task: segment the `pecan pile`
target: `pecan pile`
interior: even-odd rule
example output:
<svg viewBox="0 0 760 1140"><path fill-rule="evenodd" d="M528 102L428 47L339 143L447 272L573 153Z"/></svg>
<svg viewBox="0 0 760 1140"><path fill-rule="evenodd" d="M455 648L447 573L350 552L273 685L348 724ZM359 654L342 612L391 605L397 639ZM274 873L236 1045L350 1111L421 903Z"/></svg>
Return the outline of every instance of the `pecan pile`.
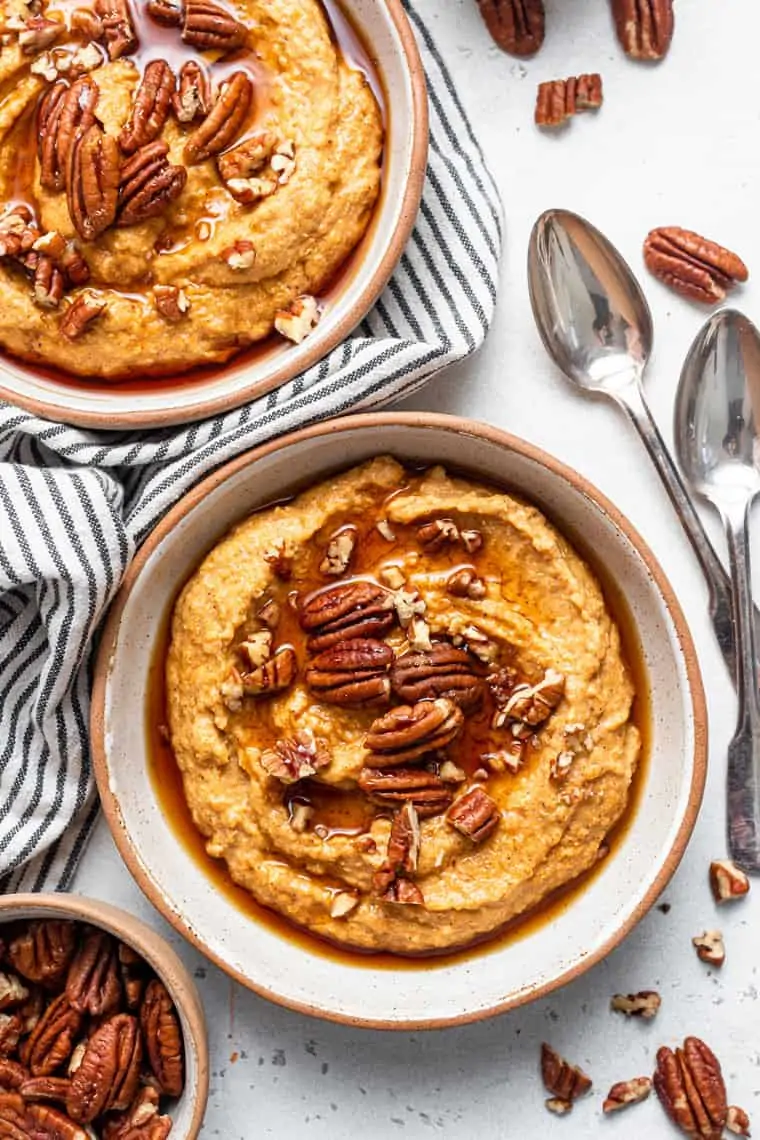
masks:
<svg viewBox="0 0 760 1140"><path fill-rule="evenodd" d="M172 1120L163 1110L163 1100L178 1098L184 1087L184 1049L179 1019L168 991L140 955L101 929L65 920L43 919L4 926L0 940L0 1137L41 1140L162 1140L171 1133Z"/></svg>
<svg viewBox="0 0 760 1140"><path fill-rule="evenodd" d="M418 875L419 852L425 848L425 820L442 817L451 841L467 850L487 842L500 826L502 814L488 781L500 776L514 777L563 698L566 678L553 668L533 668L529 678L505 660L514 654L511 646L498 644L477 625L478 609L488 604L487 542L481 531L456 518L436 517L398 527L382 518L344 526L300 551L284 540L263 553L275 579L234 642L230 672L222 684L221 697L230 713L248 717L249 701L285 693L298 683L297 705L318 723L330 715L339 726L346 717L361 732L360 764L349 788L344 779L332 794L359 797L366 820L386 817L390 823L387 852L377 851L373 883L375 894L387 903L424 906L424 884ZM270 793L287 806L292 830L320 834L319 812L310 799L330 784L331 745L310 728L295 723L291 735L279 735L257 751L257 761L271 782ZM461 608L468 615L451 630L434 621L406 566L435 574L455 616ZM345 917L358 905L358 896L345 892L331 909L332 917ZM584 728L575 724L561 754L575 760L575 736ZM375 843L368 833L366 850L375 853ZM547 762L547 777L553 779L553 762ZM262 726L268 722L266 710L260 707Z"/></svg>

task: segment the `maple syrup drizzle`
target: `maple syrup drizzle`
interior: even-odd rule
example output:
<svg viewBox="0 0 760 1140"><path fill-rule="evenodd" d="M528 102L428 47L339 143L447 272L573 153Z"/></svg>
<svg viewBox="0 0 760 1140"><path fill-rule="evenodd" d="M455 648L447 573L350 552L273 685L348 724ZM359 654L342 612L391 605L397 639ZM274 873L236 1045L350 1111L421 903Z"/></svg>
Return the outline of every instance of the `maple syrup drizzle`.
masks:
<svg viewBox="0 0 760 1140"><path fill-rule="evenodd" d="M512 939L527 936L560 917L601 870L604 860L548 897L530 911L509 921L505 926L460 949L414 955L346 949L316 935L257 903L247 891L233 882L224 862L207 855L204 839L194 824L183 793L182 779L164 728L166 721L165 663L173 601L166 612L153 654L147 688L146 721L150 778L160 807L177 839L214 885L241 912L308 950L350 964L364 963L374 968L431 968L486 953ZM307 659L304 635L288 596L296 593L301 598L331 585L318 570L328 540L339 528L355 527L358 537L351 577L371 577L379 563L390 563L418 545L414 540L417 525L406 527L393 523L394 541L390 542L377 531L376 522L385 517L389 500L413 487L415 474L407 485L378 501L375 511L328 521L311 542L308 562L295 579L283 582L277 598L282 608L276 636L277 646L291 644L295 649L301 674ZM623 656L633 680L635 695L630 717L641 735L641 750L625 812L606 838L611 858L632 824L644 787L651 749L651 714L647 672L635 625L623 594L580 539L561 531L594 573L620 632ZM372 804L358 791L344 791L312 780L288 787L283 798L292 816L297 804L309 805L313 812L308 825L325 839L340 835L357 836L366 832L373 819L391 812ZM480 710L466 716L464 730L447 751L447 757L470 774L482 765L483 751L503 748L503 736L494 737L491 722L494 706L490 690ZM261 705L257 708L256 745L262 748L273 746L277 734ZM467 559L481 577L493 577L498 571L486 548ZM490 776L485 789L515 778L508 773ZM459 529L476 528L477 519L457 514ZM370 722L377 713L371 710L356 710ZM441 554L442 567L448 555Z"/></svg>

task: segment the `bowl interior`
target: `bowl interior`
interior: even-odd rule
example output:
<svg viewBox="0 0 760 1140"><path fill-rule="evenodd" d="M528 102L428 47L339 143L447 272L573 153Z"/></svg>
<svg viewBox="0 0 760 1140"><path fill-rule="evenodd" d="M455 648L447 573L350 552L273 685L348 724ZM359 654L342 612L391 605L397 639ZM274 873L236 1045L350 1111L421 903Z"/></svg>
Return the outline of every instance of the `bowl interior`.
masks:
<svg viewBox="0 0 760 1140"><path fill-rule="evenodd" d="M151 929L134 917L108 904L71 895L51 896L18 896L0 898L0 927L6 923L28 919L59 918L90 923L106 930L130 946L145 959L165 985L172 998L182 1026L185 1050L185 1090L168 1111L173 1121L172 1134L179 1140L193 1140L198 1136L205 1109L208 1092L208 1061L203 1012L196 988L187 971L173 950Z"/></svg>
<svg viewBox="0 0 760 1140"><path fill-rule="evenodd" d="M158 541L137 565L122 612L114 616L113 643L106 636L96 692L95 745L99 783L115 836L142 886L165 914L225 968L256 990L285 1004L335 1019L392 1026L425 1025L470 1019L530 998L578 972L602 954L647 909L675 869L698 806L703 776L699 716L696 725L691 684L701 691L687 634L679 629L654 571L616 520L573 482L569 472L487 428L487 437L454 428L455 420L388 416L363 425L347 423L306 433L242 466L195 501L185 516L162 528ZM294 487L294 475L312 482L332 471L383 453L425 464L440 463L519 490L583 541L622 590L639 634L651 695L651 753L636 814L616 850L572 904L553 918L550 938L541 925L474 957L396 971L390 986L388 970L363 963L354 966L305 949L240 913L209 881L176 838L157 805L146 764L146 740L137 711L145 709L147 672L164 613L191 569L229 526L257 507L284 496ZM102 700L103 736L99 743L97 706Z"/></svg>
<svg viewBox="0 0 760 1140"><path fill-rule="evenodd" d="M384 285L394 265L387 263L390 246L399 239L398 257L417 210L426 156L425 116L419 99L425 83L400 0L354 0L346 6L383 80L386 99L386 139L382 195L369 230L314 333L298 346L282 340L256 353L254 358L212 373L209 377L191 376L152 385L115 385L96 381L85 383L42 375L7 358L0 359L0 395L49 416L85 426L120 427L162 425L186 422L242 403L268 391L318 361L364 317Z"/></svg>

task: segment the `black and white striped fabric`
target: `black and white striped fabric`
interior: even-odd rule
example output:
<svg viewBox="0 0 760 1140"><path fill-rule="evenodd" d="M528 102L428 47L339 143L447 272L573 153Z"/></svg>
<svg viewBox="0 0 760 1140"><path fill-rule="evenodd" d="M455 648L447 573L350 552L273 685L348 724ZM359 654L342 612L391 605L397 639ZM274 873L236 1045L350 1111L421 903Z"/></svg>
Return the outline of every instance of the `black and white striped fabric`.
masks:
<svg viewBox="0 0 760 1140"><path fill-rule="evenodd" d="M0 890L67 889L98 813L87 748L91 642L136 548L168 507L201 477L242 451L280 433L344 412L374 409L415 391L435 372L475 351L485 338L494 311L501 240L501 212L498 194L446 69L427 30L412 6L407 5L422 51L429 83L431 128L429 168L418 223L397 270L374 309L350 337L319 364L266 397L230 413L189 427L148 433L98 433L44 421L4 403L0 406Z"/></svg>

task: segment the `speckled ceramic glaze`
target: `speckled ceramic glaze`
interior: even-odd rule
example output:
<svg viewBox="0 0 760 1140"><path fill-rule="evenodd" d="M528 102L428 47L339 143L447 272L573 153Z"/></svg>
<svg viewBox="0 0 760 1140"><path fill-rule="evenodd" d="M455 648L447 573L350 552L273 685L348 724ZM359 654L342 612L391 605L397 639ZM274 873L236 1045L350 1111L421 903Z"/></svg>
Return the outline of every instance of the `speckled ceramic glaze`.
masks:
<svg viewBox="0 0 760 1140"><path fill-rule="evenodd" d="M114 605L101 644L94 692L92 730L96 773L107 817L122 855L145 892L170 921L225 970L262 995L296 1009L343 1022L393 1028L430 1027L481 1018L532 999L573 978L609 953L651 906L675 870L692 829L703 790L706 759L706 716L703 692L692 641L673 591L646 545L609 501L577 474L525 442L473 421L428 414L382 414L346 418L305 430L243 456L205 480L171 511L141 550ZM395 970L318 954L240 912L213 884L180 843L158 806L148 773L145 716L148 668L164 616L189 572L228 528L253 510L340 469L385 452L418 464L441 463L477 478L509 486L530 499L594 556L625 598L637 631L651 692L651 750L634 819L596 875L549 923L536 924L476 955Z"/></svg>
<svg viewBox="0 0 760 1140"><path fill-rule="evenodd" d="M401 255L417 215L427 165L428 133L426 82L415 39L400 0L353 0L344 6L368 48L382 78L388 104L382 194L377 210L354 263L314 332L298 346L283 340L257 353L252 360L235 362L203 379L191 374L170 384L143 385L137 390L96 381L91 384L45 376L3 357L0 361L0 396L41 416L81 426L100 428L156 427L188 422L234 408L269 391L310 367L340 343L368 312L383 289Z"/></svg>
<svg viewBox="0 0 760 1140"><path fill-rule="evenodd" d="M180 959L166 941L142 922L125 912L100 901L69 894L17 894L0 897L0 934L5 923L25 919L59 918L85 922L102 928L130 946L144 958L164 983L173 1000L181 1021L185 1047L185 1090L169 1112L173 1121L171 1140L194 1140L199 1137L208 1098L209 1062L205 1018L196 986Z"/></svg>

